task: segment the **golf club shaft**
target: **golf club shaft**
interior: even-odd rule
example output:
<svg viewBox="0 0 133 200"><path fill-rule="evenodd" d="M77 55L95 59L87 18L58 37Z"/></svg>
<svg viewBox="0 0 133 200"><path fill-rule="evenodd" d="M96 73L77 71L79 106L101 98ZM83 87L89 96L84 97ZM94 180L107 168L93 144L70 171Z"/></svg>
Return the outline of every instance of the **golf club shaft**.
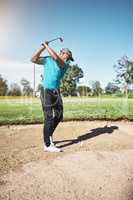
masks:
<svg viewBox="0 0 133 200"><path fill-rule="evenodd" d="M49 43L54 41L60 39L59 37L54 39L53 39L47 42Z"/></svg>

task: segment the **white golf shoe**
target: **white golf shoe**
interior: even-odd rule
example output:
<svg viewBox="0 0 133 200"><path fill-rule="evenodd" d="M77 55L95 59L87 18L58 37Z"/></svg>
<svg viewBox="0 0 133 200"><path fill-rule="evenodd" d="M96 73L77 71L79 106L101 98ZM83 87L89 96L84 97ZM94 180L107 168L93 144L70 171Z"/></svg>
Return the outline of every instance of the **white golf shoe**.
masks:
<svg viewBox="0 0 133 200"><path fill-rule="evenodd" d="M44 150L46 152L62 152L62 150L61 149L56 147L57 146L51 145L47 147L45 145Z"/></svg>

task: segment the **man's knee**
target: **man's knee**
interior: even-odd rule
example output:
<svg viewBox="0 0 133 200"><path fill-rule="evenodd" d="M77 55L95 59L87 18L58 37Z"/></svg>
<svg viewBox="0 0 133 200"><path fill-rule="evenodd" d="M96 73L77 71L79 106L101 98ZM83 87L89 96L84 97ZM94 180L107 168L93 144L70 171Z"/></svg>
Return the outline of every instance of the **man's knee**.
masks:
<svg viewBox="0 0 133 200"><path fill-rule="evenodd" d="M54 116L53 115L53 111L51 110L45 110L44 115L44 117L45 121L49 121L53 120Z"/></svg>
<svg viewBox="0 0 133 200"><path fill-rule="evenodd" d="M58 110L55 110L55 117L58 121L62 121L63 119L63 109L62 108Z"/></svg>

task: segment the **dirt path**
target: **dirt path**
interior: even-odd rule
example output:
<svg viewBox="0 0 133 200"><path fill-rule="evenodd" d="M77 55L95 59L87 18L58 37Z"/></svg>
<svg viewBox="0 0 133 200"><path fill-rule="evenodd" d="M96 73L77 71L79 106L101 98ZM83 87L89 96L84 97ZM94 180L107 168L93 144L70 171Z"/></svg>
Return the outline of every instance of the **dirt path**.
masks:
<svg viewBox="0 0 133 200"><path fill-rule="evenodd" d="M61 123L55 133L55 137L56 145L63 148L64 152L62 153L47 153L43 152L42 139L42 125L37 125L0 127L0 196L0 200L5 200L10 199L15 200L22 199L26 200L33 199L50 200L75 199L73 200L81 199L100 200L104 199L111 200L133 200L133 122L111 122L108 127L104 127L106 122L94 121L86 121L84 122L69 122Z"/></svg>

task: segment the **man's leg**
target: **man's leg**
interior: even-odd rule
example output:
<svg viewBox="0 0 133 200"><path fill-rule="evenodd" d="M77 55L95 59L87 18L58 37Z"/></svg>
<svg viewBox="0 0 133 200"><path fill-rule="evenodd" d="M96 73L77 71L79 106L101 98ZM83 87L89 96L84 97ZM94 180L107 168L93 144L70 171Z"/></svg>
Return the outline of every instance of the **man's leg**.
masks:
<svg viewBox="0 0 133 200"><path fill-rule="evenodd" d="M42 95L41 97L42 105L44 113L44 123L43 134L44 142L47 147L51 144L52 144L52 136L54 131L58 124L63 118L63 106L61 97L58 91L45 89L43 93L41 93L45 95L44 96Z"/></svg>
<svg viewBox="0 0 133 200"><path fill-rule="evenodd" d="M50 138L53 132L54 128L54 122L53 109L54 105L53 100L53 91L51 90L45 90L44 101L45 101L44 110L44 128L43 130L44 142L46 146L45 148L44 146L44 151L51 152L61 152L62 150L58 148L53 145L52 144L50 140Z"/></svg>
<svg viewBox="0 0 133 200"><path fill-rule="evenodd" d="M44 92L44 100L43 104L44 118L44 123L43 134L44 142L47 147L50 146L50 137L51 133L53 130L54 124L53 109L52 92L47 89L45 89Z"/></svg>
<svg viewBox="0 0 133 200"><path fill-rule="evenodd" d="M60 94L60 93L58 90L57 93L56 102L53 107L54 111L54 119L53 132L52 130L51 135L52 137L53 133L55 130L60 121L64 120L63 119L63 105L62 100Z"/></svg>

